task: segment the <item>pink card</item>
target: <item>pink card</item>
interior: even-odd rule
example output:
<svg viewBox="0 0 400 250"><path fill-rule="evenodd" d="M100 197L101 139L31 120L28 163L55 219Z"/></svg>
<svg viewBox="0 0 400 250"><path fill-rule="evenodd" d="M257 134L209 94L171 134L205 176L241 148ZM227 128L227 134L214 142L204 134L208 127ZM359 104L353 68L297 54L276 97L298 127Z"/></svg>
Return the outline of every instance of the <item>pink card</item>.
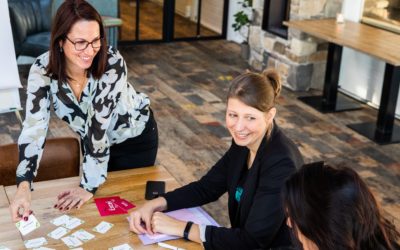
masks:
<svg viewBox="0 0 400 250"><path fill-rule="evenodd" d="M135 205L124 199L118 199L113 202L119 207L125 210L126 211L130 209L135 207Z"/></svg>
<svg viewBox="0 0 400 250"><path fill-rule="evenodd" d="M119 200L119 196L113 196L115 197L111 197L99 198L95 199L95 202L101 216L105 216L121 214L125 214L128 212L116 204L115 203L116 200Z"/></svg>

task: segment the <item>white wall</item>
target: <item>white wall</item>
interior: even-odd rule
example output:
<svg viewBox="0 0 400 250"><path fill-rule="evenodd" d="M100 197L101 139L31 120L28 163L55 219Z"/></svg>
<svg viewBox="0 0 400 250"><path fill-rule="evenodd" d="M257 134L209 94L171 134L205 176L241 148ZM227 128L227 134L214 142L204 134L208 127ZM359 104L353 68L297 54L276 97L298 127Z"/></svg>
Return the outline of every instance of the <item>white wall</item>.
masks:
<svg viewBox="0 0 400 250"><path fill-rule="evenodd" d="M18 89L21 87L21 83L19 77L17 65L16 56L14 49L13 39L10 20L9 15L8 6L8 2L5 0L0 0L0 54L2 58L0 62L0 113L4 112L8 112L17 109L21 108Z"/></svg>
<svg viewBox="0 0 400 250"><path fill-rule="evenodd" d="M343 49L341 68L340 73L339 84L344 91L346 93L368 102L371 106L378 107L380 102L383 79L385 66L385 62L382 61L369 56L347 48ZM361 18L363 5L363 0L344 0L343 10L344 16L346 20L350 20L358 22ZM396 116L400 117L400 101L398 96L396 111Z"/></svg>

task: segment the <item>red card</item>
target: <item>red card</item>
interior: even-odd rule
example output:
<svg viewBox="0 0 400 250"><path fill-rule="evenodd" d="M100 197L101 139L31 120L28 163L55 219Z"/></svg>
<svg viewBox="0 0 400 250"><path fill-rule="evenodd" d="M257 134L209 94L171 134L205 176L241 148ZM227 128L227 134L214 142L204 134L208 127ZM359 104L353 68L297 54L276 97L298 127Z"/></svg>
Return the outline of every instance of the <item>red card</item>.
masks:
<svg viewBox="0 0 400 250"><path fill-rule="evenodd" d="M127 211L120 207L115 203L116 200L120 200L119 196L112 196L114 197L109 197L99 198L95 199L95 202L101 216L105 216L121 214L125 214L128 212Z"/></svg>
<svg viewBox="0 0 400 250"><path fill-rule="evenodd" d="M119 207L125 210L126 211L130 209L135 207L135 205L124 199L118 199L113 202Z"/></svg>

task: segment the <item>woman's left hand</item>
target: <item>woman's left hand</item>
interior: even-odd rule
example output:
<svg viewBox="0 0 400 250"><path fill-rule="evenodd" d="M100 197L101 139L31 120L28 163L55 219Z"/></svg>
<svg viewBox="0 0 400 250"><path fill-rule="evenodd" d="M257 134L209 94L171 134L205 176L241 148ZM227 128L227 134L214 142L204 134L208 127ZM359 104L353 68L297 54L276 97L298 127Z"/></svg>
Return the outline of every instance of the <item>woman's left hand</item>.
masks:
<svg viewBox="0 0 400 250"><path fill-rule="evenodd" d="M171 235L179 236L183 236L183 232L185 228L186 224L186 222L175 219L161 212L155 212L152 217L151 224L153 233L161 233Z"/></svg>
<svg viewBox="0 0 400 250"><path fill-rule="evenodd" d="M53 208L57 208L61 211L68 211L74 208L79 209L82 205L93 197L93 194L87 191L80 187L77 187L64 191L57 196L57 202Z"/></svg>

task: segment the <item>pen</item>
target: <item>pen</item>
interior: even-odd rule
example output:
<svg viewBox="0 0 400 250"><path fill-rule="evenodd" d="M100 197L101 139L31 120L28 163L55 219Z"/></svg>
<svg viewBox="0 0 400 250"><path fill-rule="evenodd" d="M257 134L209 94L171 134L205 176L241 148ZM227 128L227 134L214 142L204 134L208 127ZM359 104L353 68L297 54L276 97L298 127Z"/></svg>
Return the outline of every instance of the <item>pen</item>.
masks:
<svg viewBox="0 0 400 250"><path fill-rule="evenodd" d="M161 242L158 242L158 246L163 247L168 249L177 250L186 250L182 248L181 248L171 245Z"/></svg>

